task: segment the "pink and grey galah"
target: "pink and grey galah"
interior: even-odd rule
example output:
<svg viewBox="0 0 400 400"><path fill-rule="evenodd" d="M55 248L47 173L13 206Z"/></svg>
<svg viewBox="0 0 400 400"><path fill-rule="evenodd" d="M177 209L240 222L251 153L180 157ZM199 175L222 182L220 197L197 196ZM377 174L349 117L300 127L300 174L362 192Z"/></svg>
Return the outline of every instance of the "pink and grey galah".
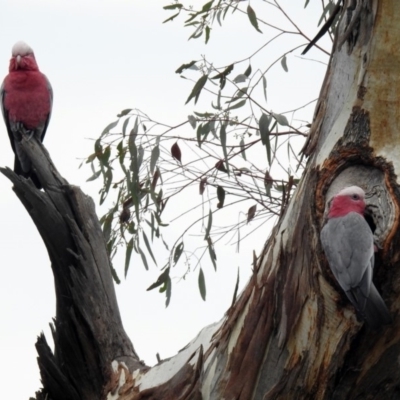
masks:
<svg viewBox="0 0 400 400"><path fill-rule="evenodd" d="M383 300L372 281L374 265L374 240L372 231L364 216L366 211L365 192L360 187L353 186L342 189L334 196L330 204L326 223L321 232L321 242L330 267L334 276L355 308L359 316L366 321L371 328L376 329L391 322L391 317Z"/></svg>
<svg viewBox="0 0 400 400"><path fill-rule="evenodd" d="M33 50L26 43L19 41L12 47L12 56L9 66L9 74L6 76L0 89L1 107L4 120L6 125L12 148L15 154L14 172L25 177L30 177L38 188L42 187L36 175L32 170L31 162L23 150L20 144L21 132L35 137L42 142L50 119L53 99L53 94L51 86L45 75L40 72L36 62Z"/></svg>

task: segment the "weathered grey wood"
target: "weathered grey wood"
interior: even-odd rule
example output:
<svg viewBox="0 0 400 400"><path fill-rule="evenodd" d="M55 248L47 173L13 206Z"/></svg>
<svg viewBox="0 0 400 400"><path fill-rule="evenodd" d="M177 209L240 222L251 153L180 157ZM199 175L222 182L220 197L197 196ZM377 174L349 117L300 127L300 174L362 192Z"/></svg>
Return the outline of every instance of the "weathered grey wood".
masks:
<svg viewBox="0 0 400 400"><path fill-rule="evenodd" d="M69 185L58 173L43 146L33 138L28 141L23 139L22 146L30 158L44 189L40 192L30 181L16 175L9 168L0 170L14 183L13 189L31 216L47 248L55 280L57 303L53 334L55 345L55 356L51 353L43 336L38 339L39 364L45 393L54 399L99 399L103 397L107 384L111 381L112 369L111 364L113 360L124 361L132 370L143 366L123 328L115 294L105 242L95 211L93 201L82 193L78 187Z"/></svg>

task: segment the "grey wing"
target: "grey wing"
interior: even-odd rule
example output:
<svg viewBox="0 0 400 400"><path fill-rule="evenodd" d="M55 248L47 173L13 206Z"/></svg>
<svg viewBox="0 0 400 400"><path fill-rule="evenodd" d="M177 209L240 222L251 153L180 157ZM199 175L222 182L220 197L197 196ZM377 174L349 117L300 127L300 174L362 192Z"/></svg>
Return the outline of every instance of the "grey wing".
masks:
<svg viewBox="0 0 400 400"><path fill-rule="evenodd" d="M14 137L11 129L10 122L8 116L8 114L4 107L4 102L6 94L4 87L5 85L3 80L1 87L0 88L0 106L3 117L7 130L12 148L15 154L15 148Z"/></svg>
<svg viewBox="0 0 400 400"><path fill-rule="evenodd" d="M352 212L343 217L335 218L330 219L321 232L321 241L331 269L335 277L341 286L346 292L351 289L358 287L367 298L368 296L371 283L374 259L373 234L364 218L357 213Z"/></svg>
<svg viewBox="0 0 400 400"><path fill-rule="evenodd" d="M49 92L50 100L50 111L43 127L43 131L42 129L40 140L43 141L48 125L51 117L53 101L53 90L51 85L50 82L47 77L43 74L44 77L47 83L47 87Z"/></svg>
<svg viewBox="0 0 400 400"><path fill-rule="evenodd" d="M5 95L4 86L4 80L0 88L0 104L1 110L3 117L4 120L5 118L4 101L4 93Z"/></svg>

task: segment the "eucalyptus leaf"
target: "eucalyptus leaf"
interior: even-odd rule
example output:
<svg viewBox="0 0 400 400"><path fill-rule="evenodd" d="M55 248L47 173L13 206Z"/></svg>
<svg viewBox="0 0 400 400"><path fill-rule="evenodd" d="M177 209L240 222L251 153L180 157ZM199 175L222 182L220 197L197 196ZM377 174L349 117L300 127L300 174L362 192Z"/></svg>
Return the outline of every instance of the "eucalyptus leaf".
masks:
<svg viewBox="0 0 400 400"><path fill-rule="evenodd" d="M144 253L141 249L142 248L138 247L138 250L142 260L144 266L146 270L150 270L149 269L146 257Z"/></svg>
<svg viewBox="0 0 400 400"><path fill-rule="evenodd" d="M154 171L154 170L160 154L160 150L158 145L154 147L151 154L150 165L150 170L153 175Z"/></svg>
<svg viewBox="0 0 400 400"><path fill-rule="evenodd" d="M210 208L209 212L207 226L204 239L205 241L209 237L212 225L212 212Z"/></svg>
<svg viewBox="0 0 400 400"><path fill-rule="evenodd" d="M119 122L119 120L117 120L113 122L106 126L106 127L103 131L101 135L101 137L109 133L110 131L111 130L117 126Z"/></svg>
<svg viewBox="0 0 400 400"><path fill-rule="evenodd" d="M260 116L259 124L260 134L262 142L266 147L267 157L269 165L271 165L271 152L270 137L270 133L269 126L271 119L269 116L264 113L263 112L261 118Z"/></svg>
<svg viewBox="0 0 400 400"><path fill-rule="evenodd" d="M209 40L210 36L210 32L211 30L209 26L206 26L205 29L205 44L207 44Z"/></svg>
<svg viewBox="0 0 400 400"><path fill-rule="evenodd" d="M287 120L286 116L285 116L281 114L277 114L273 113L272 115L276 120L279 125L284 126L288 126L289 124L288 120Z"/></svg>
<svg viewBox="0 0 400 400"><path fill-rule="evenodd" d="M156 260L151 249L151 247L146 234L145 233L143 229L142 233L145 244L148 251L155 264L157 265L157 264Z"/></svg>
<svg viewBox="0 0 400 400"><path fill-rule="evenodd" d="M244 74L240 74L236 76L233 81L235 83L240 83L244 82L249 78Z"/></svg>
<svg viewBox="0 0 400 400"><path fill-rule="evenodd" d="M235 286L232 300L231 307L234 305L237 295L239 286L240 275L239 274L239 269L238 267L237 276L236 282Z"/></svg>
<svg viewBox="0 0 400 400"><path fill-rule="evenodd" d="M241 149L241 153L244 160L247 161L245 150L245 146L244 139L242 138L239 144Z"/></svg>
<svg viewBox="0 0 400 400"><path fill-rule="evenodd" d="M225 160L227 172L229 176L230 171L229 170L229 166L227 150L226 144L227 146L226 128L225 124L221 124L220 133L220 137L221 145L222 147Z"/></svg>
<svg viewBox="0 0 400 400"><path fill-rule="evenodd" d="M198 284L200 293L203 300L205 301L206 299L206 290L205 279L204 274L202 268L200 268L198 280Z"/></svg>
<svg viewBox="0 0 400 400"><path fill-rule="evenodd" d="M263 86L263 90L266 103L267 101L267 81L264 75L262 78Z"/></svg>
<svg viewBox="0 0 400 400"><path fill-rule="evenodd" d="M196 129L197 122L196 118L192 115L188 115L188 120L193 129Z"/></svg>
<svg viewBox="0 0 400 400"><path fill-rule="evenodd" d="M249 5L248 4L247 11L248 17L250 21L253 26L258 32L262 33L262 32L259 28L256 14L252 7Z"/></svg>
<svg viewBox="0 0 400 400"><path fill-rule="evenodd" d="M195 104L196 104L199 97L200 93L208 79L208 75L203 75L196 83L191 92L186 102L184 103L186 104L193 98L195 98Z"/></svg>
<svg viewBox="0 0 400 400"><path fill-rule="evenodd" d="M235 109L237 109L244 106L247 100L248 99L244 99L240 101L239 102L228 107L226 110L227 111Z"/></svg>
<svg viewBox="0 0 400 400"><path fill-rule="evenodd" d="M180 74L186 69L188 69L194 65L197 61L195 60L192 61L186 64L183 64L174 72Z"/></svg>
<svg viewBox="0 0 400 400"><path fill-rule="evenodd" d="M250 63L249 65L245 72L244 73L245 76L249 77L252 71L252 68Z"/></svg>
<svg viewBox="0 0 400 400"><path fill-rule="evenodd" d="M128 243L126 247L125 264L124 272L125 278L126 278L130 263L131 256L133 248L133 236Z"/></svg>
<svg viewBox="0 0 400 400"><path fill-rule="evenodd" d="M174 264L178 264L177 263L182 254L184 247L184 242L182 241L175 249L173 258Z"/></svg>
<svg viewBox="0 0 400 400"><path fill-rule="evenodd" d="M288 73L287 60L286 55L284 55L281 59L281 63L282 67L286 73L287 71Z"/></svg>

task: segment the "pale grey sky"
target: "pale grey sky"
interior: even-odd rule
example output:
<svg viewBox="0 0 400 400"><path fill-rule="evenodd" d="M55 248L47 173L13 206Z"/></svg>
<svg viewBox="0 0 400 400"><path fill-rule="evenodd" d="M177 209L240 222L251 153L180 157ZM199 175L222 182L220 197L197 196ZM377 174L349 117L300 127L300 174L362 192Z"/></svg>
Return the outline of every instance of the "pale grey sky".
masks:
<svg viewBox="0 0 400 400"><path fill-rule="evenodd" d="M162 21L172 14L161 9L168 1L148 0L3 0L0 18L0 80L7 74L12 44L23 39L34 49L38 65L51 81L54 92L53 114L44 142L59 170L71 184L80 185L97 203L98 183L85 183L91 173L88 168L78 169L80 159L91 154L93 141L121 109L137 107L159 121L176 124L184 120L193 110L207 107L212 99L202 98L197 108L184 104L193 84L173 73L181 64L200 58L203 53L218 66L246 57L265 43L267 36L257 33L246 18L236 14L228 18L224 29L214 28L209 45L205 46L203 39L187 41L191 30L182 28L182 20L162 25ZM1 266L3 274L0 284L0 354L3 398L26 399L40 388L34 343L38 334L43 330L50 341L48 325L55 312L54 285L48 257L41 239L27 213L13 193L7 179L0 175ZM218 272L207 270L207 302L201 301L197 287L197 274L189 275L187 282L175 284L171 306L165 310L164 298L156 292L144 291L160 273L155 266L146 274L140 262L132 266L127 280L116 288L124 324L140 357L150 364L156 363L155 355L158 351L163 358L170 357L191 340L202 327L221 318L231 301L238 265L241 273L241 288L248 279L253 248L259 253L269 231L265 227L236 255L233 245L220 252ZM279 112L294 108L318 96L325 68L322 63L301 61L300 50L288 57L289 72L285 73L279 65L273 68L268 83L269 109ZM316 34L321 2L312 0L306 12L302 11L304 1L285 0L281 2L310 37ZM4 124L0 122L0 166L13 166L13 156ZM254 65L262 63L266 66L287 47L287 42L278 42L254 58ZM267 21L270 15L262 15L265 2L252 0L252 7ZM309 56L327 62L327 57L313 50ZM122 258L121 265L114 265L123 276ZM193 0L193 6L205 1ZM305 41L292 37L298 44ZM308 111L308 120L313 112Z"/></svg>

